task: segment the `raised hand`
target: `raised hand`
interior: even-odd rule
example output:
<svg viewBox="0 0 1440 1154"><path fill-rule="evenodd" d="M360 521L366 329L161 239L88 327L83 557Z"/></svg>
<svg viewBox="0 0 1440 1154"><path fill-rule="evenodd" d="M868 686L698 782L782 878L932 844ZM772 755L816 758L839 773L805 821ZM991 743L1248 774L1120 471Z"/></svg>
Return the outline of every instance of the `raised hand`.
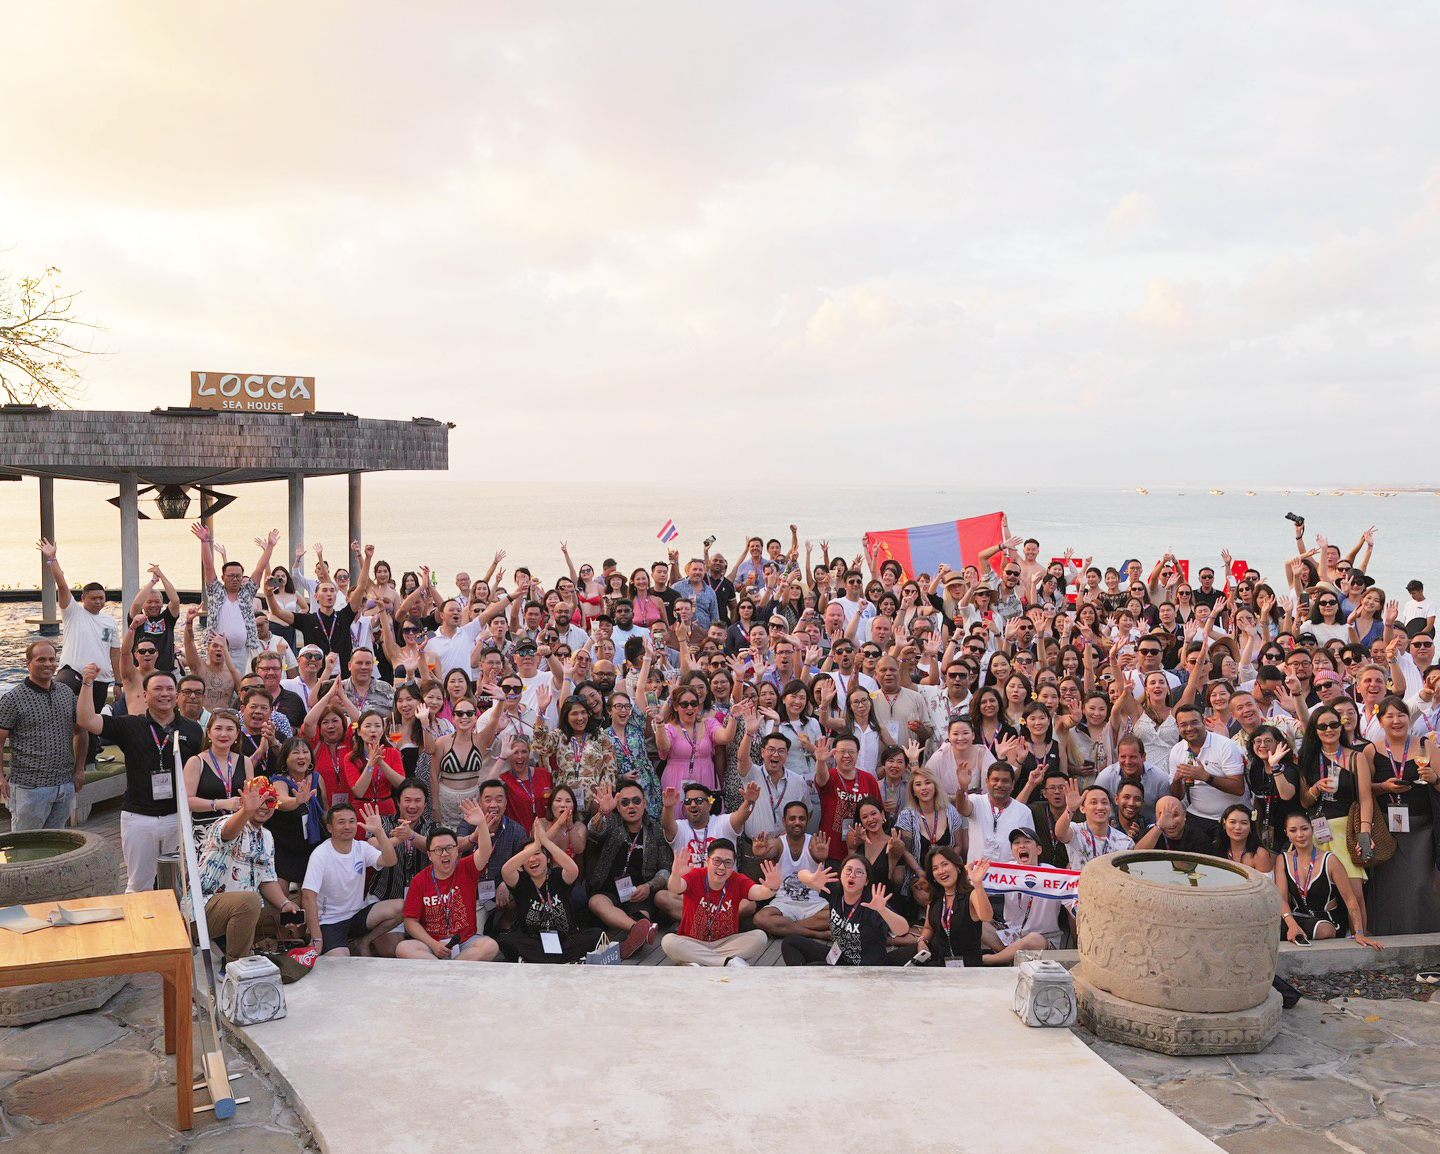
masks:
<svg viewBox="0 0 1440 1154"><path fill-rule="evenodd" d="M760 871L761 875L761 884L774 893L779 893L784 885L777 863L767 860L761 863Z"/></svg>
<svg viewBox="0 0 1440 1154"><path fill-rule="evenodd" d="M201 522L196 522L191 525L191 532L203 543L207 543L211 541L211 534L209 529ZM53 556L54 545L50 545L51 551L50 556Z"/></svg>
<svg viewBox="0 0 1440 1154"><path fill-rule="evenodd" d="M606 816L615 811L616 805L613 787L606 782L602 781L595 786L595 797L597 809L600 815Z"/></svg>
<svg viewBox="0 0 1440 1154"><path fill-rule="evenodd" d="M468 797L461 800L459 806L462 816L466 822L477 829L486 822L484 812L477 799Z"/></svg>
<svg viewBox="0 0 1440 1154"><path fill-rule="evenodd" d="M1072 779L1067 779L1065 786L1065 798L1067 810L1072 814L1080 808L1081 796L1078 784Z"/></svg>
<svg viewBox="0 0 1440 1154"><path fill-rule="evenodd" d="M863 904L879 913L885 911L888 906L888 890L883 884L877 883L871 886L871 899Z"/></svg>
<svg viewBox="0 0 1440 1154"><path fill-rule="evenodd" d="M830 888L838 880L835 872L826 864L822 863L816 870L812 871L809 885L813 888L823 890Z"/></svg>
<svg viewBox="0 0 1440 1154"><path fill-rule="evenodd" d="M752 805L758 801L760 796L760 786L758 782L754 781L750 781L744 786L743 793L744 801Z"/></svg>
<svg viewBox="0 0 1440 1154"><path fill-rule="evenodd" d="M991 863L987 860L983 859L967 864L965 868L966 875L972 886L983 889L983 882Z"/></svg>
<svg viewBox="0 0 1440 1154"><path fill-rule="evenodd" d="M1398 619L1399 610L1400 608L1398 600L1392 599L1386 603L1384 614L1384 625L1393 627Z"/></svg>
<svg viewBox="0 0 1440 1154"><path fill-rule="evenodd" d="M662 804L666 810L672 810L679 804L681 796L679 790L673 787L669 787L664 789L662 793Z"/></svg>
<svg viewBox="0 0 1440 1154"><path fill-rule="evenodd" d="M829 839L827 834L823 832L818 832L810 838L810 852L812 857L823 862L828 857L829 847Z"/></svg>
<svg viewBox="0 0 1440 1154"><path fill-rule="evenodd" d="M826 738L822 737L815 741L813 749L813 755L818 763L828 763L833 750L832 742Z"/></svg>
<svg viewBox="0 0 1440 1154"><path fill-rule="evenodd" d="M752 853L758 858L763 859L767 858L772 848L770 834L762 831L752 839Z"/></svg>
<svg viewBox="0 0 1440 1154"><path fill-rule="evenodd" d="M378 840L384 840L386 836L380 814L377 807L373 805L362 805L362 819L365 830Z"/></svg>

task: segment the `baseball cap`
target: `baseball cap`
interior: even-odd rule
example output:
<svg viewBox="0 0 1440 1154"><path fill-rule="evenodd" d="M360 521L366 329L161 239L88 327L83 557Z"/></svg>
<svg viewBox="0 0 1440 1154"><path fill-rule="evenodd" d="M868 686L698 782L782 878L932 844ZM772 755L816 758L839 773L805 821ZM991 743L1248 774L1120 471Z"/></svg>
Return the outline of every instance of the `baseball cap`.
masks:
<svg viewBox="0 0 1440 1154"><path fill-rule="evenodd" d="M1024 838L1035 842L1039 844L1036 834L1030 830L1022 827L1011 830L1009 834L1009 843L1013 845L1018 840Z"/></svg>
<svg viewBox="0 0 1440 1154"><path fill-rule="evenodd" d="M317 645L309 644L302 647L298 652L299 656L324 658L324 651Z"/></svg>
<svg viewBox="0 0 1440 1154"><path fill-rule="evenodd" d="M538 647L536 642L532 639L527 638L517 642L515 649L516 653L528 652L533 653L538 652Z"/></svg>

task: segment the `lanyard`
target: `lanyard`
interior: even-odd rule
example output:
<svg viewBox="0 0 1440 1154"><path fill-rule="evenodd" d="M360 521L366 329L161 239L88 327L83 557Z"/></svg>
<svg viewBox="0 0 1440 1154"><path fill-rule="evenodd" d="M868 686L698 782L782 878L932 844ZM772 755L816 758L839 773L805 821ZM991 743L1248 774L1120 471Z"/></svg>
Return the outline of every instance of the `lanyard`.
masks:
<svg viewBox="0 0 1440 1154"><path fill-rule="evenodd" d="M778 820L780 815L777 811L777 803L784 798L786 791L786 784L783 771L782 770L781 783L778 793L773 787L768 772L762 772L761 776L766 789L773 821Z"/></svg>
<svg viewBox="0 0 1440 1154"><path fill-rule="evenodd" d="M639 850L643 855L644 844L644 828L635 835L635 837L628 840L626 854L626 872L631 868L631 862L634 855Z"/></svg>
<svg viewBox="0 0 1440 1154"><path fill-rule="evenodd" d="M1312 845L1310 859L1304 883L1300 882L1298 874L1298 852L1292 850L1291 857L1291 872L1292 878L1303 902L1307 899L1308 893L1313 884L1317 855L1317 848Z"/></svg>
<svg viewBox="0 0 1440 1154"><path fill-rule="evenodd" d="M917 816L920 822L925 839L932 845L936 844L936 836L940 823L940 813L937 805L933 821L927 821L924 812L917 810Z"/></svg>
<svg viewBox="0 0 1440 1154"><path fill-rule="evenodd" d="M1406 767L1409 761L1408 752L1411 739L1411 735L1407 733L1401 759L1397 766L1388 735L1385 738L1385 747L1387 758L1390 762L1396 779L1404 782L1406 775Z"/></svg>
<svg viewBox="0 0 1440 1154"><path fill-rule="evenodd" d="M331 614L331 621L327 630L325 623L325 616L323 612L317 611L314 616L318 626L325 638L327 652L333 651L333 637L338 624L338 612Z"/></svg>
<svg viewBox="0 0 1440 1154"><path fill-rule="evenodd" d="M940 918L941 926L948 938L950 931L953 915L953 909L955 898L953 894L942 900Z"/></svg>
<svg viewBox="0 0 1440 1154"><path fill-rule="evenodd" d="M841 913L846 925L847 931L854 932L855 926L854 919L857 915L858 911L862 904L863 894L863 888L862 892L848 912L844 910L844 901L842 895L841 902Z"/></svg>
<svg viewBox="0 0 1440 1154"><path fill-rule="evenodd" d="M532 820L538 815L536 809L536 798L533 771L526 779L519 778L512 770L511 775L518 785L526 794L530 804L530 811Z"/></svg>
<svg viewBox="0 0 1440 1154"><path fill-rule="evenodd" d="M232 760L233 754L227 754L226 769L222 772L212 751L208 755L212 770L217 779L221 781L225 792L225 796L229 797L231 793L233 777Z"/></svg>
<svg viewBox="0 0 1440 1154"><path fill-rule="evenodd" d="M150 733L158 752L163 750L172 730L170 729L158 727L155 722L147 717Z"/></svg>
<svg viewBox="0 0 1440 1154"><path fill-rule="evenodd" d="M1097 844L1094 835L1087 825L1082 829L1089 845L1091 859L1110 853L1110 839L1108 835L1099 843L1100 847L1097 851Z"/></svg>

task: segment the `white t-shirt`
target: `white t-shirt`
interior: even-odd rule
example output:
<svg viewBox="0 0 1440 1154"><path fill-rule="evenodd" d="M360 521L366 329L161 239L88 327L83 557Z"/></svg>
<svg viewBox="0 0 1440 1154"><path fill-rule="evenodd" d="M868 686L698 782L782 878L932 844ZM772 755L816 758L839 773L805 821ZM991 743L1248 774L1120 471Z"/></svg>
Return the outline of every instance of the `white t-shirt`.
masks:
<svg viewBox="0 0 1440 1154"><path fill-rule="evenodd" d="M1400 623L1404 625L1415 619L1426 619L1437 616L1436 602L1426 598L1417 601L1412 598L1405 600L1400 609Z"/></svg>
<svg viewBox="0 0 1440 1154"><path fill-rule="evenodd" d="M553 729L558 725L558 699L559 691L555 688L553 674L543 666L538 673L528 679L519 675L525 688L522 694L522 704L532 715L538 713L538 704L537 689L542 684L548 684L552 691L551 701L541 717L547 726Z"/></svg>
<svg viewBox="0 0 1440 1154"><path fill-rule="evenodd" d="M431 637L425 647L425 654L433 659L440 667L439 679L443 680L451 670L460 669L470 675L471 669L469 658L475 645L479 627L478 621L473 621L457 628L453 638L438 633Z"/></svg>
<svg viewBox="0 0 1440 1154"><path fill-rule="evenodd" d="M211 627L213 633L223 634L232 659L243 673L248 667L248 650L247 631L244 617L237 600L230 598L228 594L220 598L220 609L216 620Z"/></svg>
<svg viewBox="0 0 1440 1154"><path fill-rule="evenodd" d="M341 855L335 848L333 840L328 840L316 846L309 859L302 888L317 893L319 919L322 924L334 924L346 921L366 905L365 869L377 867L381 856L380 851L367 842L356 839L347 855Z"/></svg>
<svg viewBox="0 0 1440 1154"><path fill-rule="evenodd" d="M708 848L709 843L719 838L723 838L734 841L737 836L728 814L711 815L708 821L703 836L696 831L688 820L681 818L676 821L676 834L670 843L677 857L693 842L703 842L703 848Z"/></svg>
<svg viewBox="0 0 1440 1154"><path fill-rule="evenodd" d="M1244 776L1244 755L1239 745L1231 739L1214 733L1207 733L1204 744L1194 759L1212 776ZM1249 795L1248 787L1239 795L1227 793L1203 782L1195 782L1188 791L1186 806L1188 813L1217 822L1230 804L1246 803ZM1190 749L1182 740L1172 748L1169 758L1169 767L1172 783L1176 778L1179 767L1190 759Z"/></svg>
<svg viewBox="0 0 1440 1154"><path fill-rule="evenodd" d="M971 812L968 818L969 835L966 861L971 862L983 859L998 862L1015 862L1009 838L1011 830L1022 828L1034 833L1033 815L1029 807L1012 798L1006 808L997 813L987 794L970 794Z"/></svg>
<svg viewBox="0 0 1440 1154"><path fill-rule="evenodd" d="M808 803L808 785L801 775L783 770L778 788L772 781L763 766L756 766L742 780L747 784L754 781L760 788L760 796L744 826L744 834L753 839L761 833L777 835L783 830L783 810L793 801Z"/></svg>
<svg viewBox="0 0 1440 1154"><path fill-rule="evenodd" d="M82 673L87 664L96 664L99 669L98 682L113 682L114 676L111 659L111 649L120 647L121 632L116 620L104 612L93 614L86 610L79 599L73 597L63 612L64 639L59 664Z"/></svg>

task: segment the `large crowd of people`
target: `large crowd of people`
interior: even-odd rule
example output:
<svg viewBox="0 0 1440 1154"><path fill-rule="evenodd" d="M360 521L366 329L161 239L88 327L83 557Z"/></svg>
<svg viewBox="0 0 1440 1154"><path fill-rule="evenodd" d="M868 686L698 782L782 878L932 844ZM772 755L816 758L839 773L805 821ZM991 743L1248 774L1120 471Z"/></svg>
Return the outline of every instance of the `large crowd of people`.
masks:
<svg viewBox="0 0 1440 1154"><path fill-rule="evenodd" d="M1273 875L1289 941L1440 932L1436 862L1440 665L1435 662L1435 608L1418 580L1391 598L1367 575L1373 530L1347 553L1295 522L1295 548L1280 573L1201 563L1193 581L1175 555L1101 568L1070 550L1047 562L1037 540L1008 537L964 567L909 575L893 558L831 556L827 544L752 537L737 555L669 556L627 572L608 559L541 576L496 554L482 576L396 569L353 542L344 563L275 563L272 531L248 574L198 524L204 605L186 608L159 567L118 625L96 583L73 595L52 542L39 543L64 608L64 644L30 643L27 680L0 699L0 739L11 747L0 781L16 830L61 824L102 739L125 755L122 845L130 890L153 887L158 857L178 847L177 801L187 806L198 832L206 909L230 960L250 952L262 921L323 953L370 952L419 960L577 962L612 938L627 957L656 940L677 964L749 965L777 938L786 965L995 965L1072 940L1071 914L1061 903L984 890L991 863L1078 870L1094 858L1134 847L1213 854Z"/></svg>

